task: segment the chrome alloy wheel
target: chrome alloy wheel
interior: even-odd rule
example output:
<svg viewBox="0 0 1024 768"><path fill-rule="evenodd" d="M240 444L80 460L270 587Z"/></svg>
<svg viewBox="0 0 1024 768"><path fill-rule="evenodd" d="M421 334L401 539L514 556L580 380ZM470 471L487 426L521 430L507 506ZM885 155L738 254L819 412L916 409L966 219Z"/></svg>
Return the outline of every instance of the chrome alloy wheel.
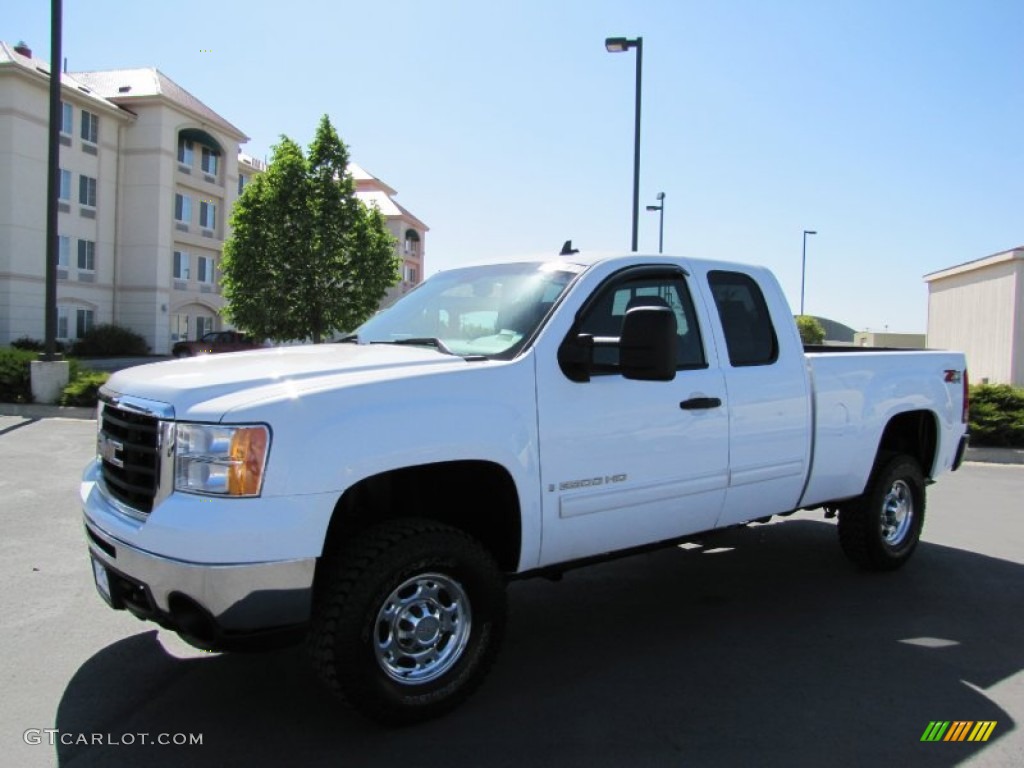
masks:
<svg viewBox="0 0 1024 768"><path fill-rule="evenodd" d="M400 584L383 602L374 624L376 658L381 668L391 679L401 683L414 685L428 683L445 674L459 660L469 640L471 625L470 601L462 585L448 576L436 573L428 573L415 576Z"/></svg>
<svg viewBox="0 0 1024 768"><path fill-rule="evenodd" d="M899 546L910 529L914 518L914 500L911 488L904 480L895 480L883 500L880 524L882 537L886 543L892 546Z"/></svg>

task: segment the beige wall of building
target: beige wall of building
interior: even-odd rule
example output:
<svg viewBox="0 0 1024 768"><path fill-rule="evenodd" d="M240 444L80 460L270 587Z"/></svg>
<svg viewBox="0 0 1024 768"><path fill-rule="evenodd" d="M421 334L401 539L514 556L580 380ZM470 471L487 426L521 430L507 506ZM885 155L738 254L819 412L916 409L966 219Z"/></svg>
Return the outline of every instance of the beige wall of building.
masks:
<svg viewBox="0 0 1024 768"><path fill-rule="evenodd" d="M239 152L247 136L157 69L126 69L62 74L62 97L69 107L70 128L61 138L60 165L69 187L67 200L61 200L58 226L64 249L58 273L58 339L72 342L94 324L115 322L142 335L154 353L167 354L175 341L223 328L219 265L231 210L246 180L267 169L264 163ZM0 41L0 346L24 336L40 340L44 337L49 65L25 50ZM393 199L396 190L352 163L357 198L382 210L402 261L401 280L382 302L388 304L423 280L426 225Z"/></svg>
<svg viewBox="0 0 1024 768"><path fill-rule="evenodd" d="M855 333L853 345L860 347L871 347L897 349L923 349L926 345L926 334L895 333L863 331Z"/></svg>
<svg viewBox="0 0 1024 768"><path fill-rule="evenodd" d="M972 382L1009 383L1024 387L1024 247L1022 247L956 266L924 276L929 289L928 346L932 348L961 350L966 353Z"/></svg>
<svg viewBox="0 0 1024 768"><path fill-rule="evenodd" d="M62 80L62 122L59 157L64 197L59 202L58 331L75 332L78 324L111 322L116 238L116 210L119 136L133 118L89 91L79 89L65 76ZM40 63L0 42L0 345L25 336L41 338L44 326L48 133L49 117L49 74L36 68ZM26 62L36 62L30 70Z"/></svg>
<svg viewBox="0 0 1024 768"><path fill-rule="evenodd" d="M219 311L222 306L217 271L230 209L238 193L238 144L247 140L245 135L155 68L62 74L62 98L69 108L70 131L61 137L60 164L71 187L68 201L61 200L58 224L64 254L58 270L58 338L71 342L93 324L116 322L141 334L155 353L166 353L177 337L220 328ZM24 336L41 339L44 333L49 66L26 51L0 42L0 345ZM176 196L188 197L188 221L176 221ZM192 153L185 163L178 156L182 137L192 140ZM183 280L174 278L175 264L181 265L188 261ZM95 142L88 139L95 125Z"/></svg>

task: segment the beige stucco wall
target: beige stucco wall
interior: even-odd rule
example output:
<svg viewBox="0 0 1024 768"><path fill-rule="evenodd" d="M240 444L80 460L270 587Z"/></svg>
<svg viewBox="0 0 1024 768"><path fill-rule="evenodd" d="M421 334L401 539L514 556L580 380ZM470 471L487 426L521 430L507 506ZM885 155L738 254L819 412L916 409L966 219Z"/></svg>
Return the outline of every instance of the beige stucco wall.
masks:
<svg viewBox="0 0 1024 768"><path fill-rule="evenodd" d="M0 236L0 345L26 335L41 340L44 330L45 299L46 211L49 94L48 80L9 70L0 79ZM58 213L58 234L70 237L69 265L57 285L58 305L93 309L96 323L112 321L117 177L117 144L119 128L130 120L129 116L64 87L61 98L73 106L73 127L69 145L60 144L60 168L72 172L70 201L66 210ZM99 117L97 154L85 153L80 134L83 107ZM84 216L91 211L79 204L79 180L82 173L97 180L95 219ZM80 272L77 268L77 239L95 241L95 273Z"/></svg>
<svg viewBox="0 0 1024 768"><path fill-rule="evenodd" d="M986 378L992 383L1010 383L1024 385L1024 373L1021 369L1020 352L1024 338L1019 327L1024 316L1021 292L1024 262L1013 259L934 279L929 284L928 347L965 351L972 382L978 383Z"/></svg>
<svg viewBox="0 0 1024 768"><path fill-rule="evenodd" d="M926 334L921 334L874 332L855 332L853 346L880 347L896 349L923 349L926 345Z"/></svg>

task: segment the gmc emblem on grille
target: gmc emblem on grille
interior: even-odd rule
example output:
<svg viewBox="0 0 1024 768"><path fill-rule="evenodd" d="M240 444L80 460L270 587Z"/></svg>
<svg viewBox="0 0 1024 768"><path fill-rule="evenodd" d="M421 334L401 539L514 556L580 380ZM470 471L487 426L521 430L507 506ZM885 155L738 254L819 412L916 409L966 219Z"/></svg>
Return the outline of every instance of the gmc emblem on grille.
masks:
<svg viewBox="0 0 1024 768"><path fill-rule="evenodd" d="M103 433L100 433L98 439L98 450L99 454L103 460L119 468L123 468L124 464L122 459L117 456L118 452L123 451L123 443L117 441L109 438Z"/></svg>

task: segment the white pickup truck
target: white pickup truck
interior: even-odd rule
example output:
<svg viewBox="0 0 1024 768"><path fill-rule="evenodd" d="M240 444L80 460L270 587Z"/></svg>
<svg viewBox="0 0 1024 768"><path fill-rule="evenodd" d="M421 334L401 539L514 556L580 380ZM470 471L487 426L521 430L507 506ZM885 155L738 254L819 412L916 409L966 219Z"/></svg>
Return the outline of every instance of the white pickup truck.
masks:
<svg viewBox="0 0 1024 768"><path fill-rule="evenodd" d="M908 561L922 532L926 483L959 465L967 442L967 373L962 353L867 351L806 353L781 289L767 269L729 263L633 254L573 256L456 269L436 275L340 343L241 352L137 367L115 374L103 389L98 414L98 454L80 486L96 588L110 605L174 630L198 647L226 650L306 639L315 666L330 687L366 716L388 723L408 723L447 712L477 687L495 658L505 622L505 584L512 576L551 575L595 559L683 539L699 533L813 507L836 515L841 548L862 569L891 570Z"/></svg>

